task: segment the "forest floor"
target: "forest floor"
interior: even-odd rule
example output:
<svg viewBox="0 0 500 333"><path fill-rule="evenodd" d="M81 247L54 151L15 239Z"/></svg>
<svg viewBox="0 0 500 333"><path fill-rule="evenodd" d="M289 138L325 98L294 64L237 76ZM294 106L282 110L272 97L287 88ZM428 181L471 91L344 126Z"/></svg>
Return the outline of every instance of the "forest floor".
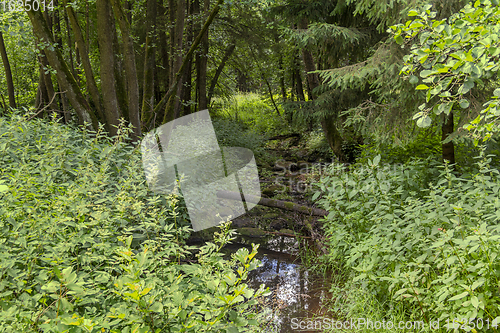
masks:
<svg viewBox="0 0 500 333"><path fill-rule="evenodd" d="M316 151L309 153L296 138L287 138L280 140L274 140L267 145L265 158L256 158L259 171L260 188L262 197L296 204L301 206L314 207L311 198L315 190L312 184L318 180L321 173L330 163L327 157ZM232 220L233 226L240 234L250 237L261 237L272 233L276 235L296 235L303 238L313 238L321 236L321 227L319 221L322 217L261 205L257 205L247 213ZM191 242L205 241L211 239L212 229L208 229L192 234Z"/></svg>

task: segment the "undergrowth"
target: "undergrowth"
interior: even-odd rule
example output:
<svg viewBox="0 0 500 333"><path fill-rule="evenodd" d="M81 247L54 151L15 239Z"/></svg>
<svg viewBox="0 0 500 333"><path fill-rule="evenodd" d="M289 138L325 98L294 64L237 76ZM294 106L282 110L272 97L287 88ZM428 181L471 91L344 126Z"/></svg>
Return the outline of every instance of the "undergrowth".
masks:
<svg viewBox="0 0 500 333"><path fill-rule="evenodd" d="M150 192L146 184L139 151L125 142L130 129L120 127L118 137L109 140L101 131L95 133L41 120L25 121L26 117L16 113L10 118L0 117L0 270L0 332L241 332L258 330L264 320L259 316L258 301L266 290L253 290L245 283L248 273L260 263L254 259L257 250L240 249L229 259L223 259L220 248L233 238L228 223L224 223L215 241L198 248L185 246L184 241L191 233L186 211L176 193L160 196Z"/></svg>
<svg viewBox="0 0 500 333"><path fill-rule="evenodd" d="M500 318L500 265L497 259L500 249L500 227L498 223L500 216L500 172L490 166L491 160L483 151L468 174L458 178L447 165L432 165L431 160L414 160L398 166L382 166L380 155L362 164L351 166L349 170L344 166L332 166L317 184L318 190L314 197L323 208L330 212L323 221L329 252L326 257L329 264L344 270L348 276L342 285L335 286L332 290L337 296L339 318L346 318L374 316L372 320L404 320L424 323L422 331L446 331L447 327L470 331L496 331L496 323ZM439 329L430 325L440 323Z"/></svg>

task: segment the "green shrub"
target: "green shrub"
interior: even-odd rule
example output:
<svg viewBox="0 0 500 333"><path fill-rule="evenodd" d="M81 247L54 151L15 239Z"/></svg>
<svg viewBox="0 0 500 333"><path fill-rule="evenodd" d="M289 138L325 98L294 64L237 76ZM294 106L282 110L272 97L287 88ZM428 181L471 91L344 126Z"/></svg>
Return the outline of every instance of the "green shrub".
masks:
<svg viewBox="0 0 500 333"><path fill-rule="evenodd" d="M397 144L389 142L379 142L376 140L372 140L367 144L362 146L361 157L357 160L362 163L367 161L367 159L373 159L376 155L380 154L384 162L390 164L405 163L414 158L420 158L424 159L431 156L438 160L441 154L441 138L439 133L420 130L414 138L407 142Z"/></svg>
<svg viewBox="0 0 500 333"><path fill-rule="evenodd" d="M179 203L180 198L174 193L165 196L153 195L148 189L142 169L140 150L124 143L129 129L121 128L119 137L112 141L99 132L93 134L54 123L37 120L27 122L16 114L11 119L0 118L0 269L0 332L242 332L258 327L254 307L263 290L253 291L244 282L248 273L259 264L255 259L256 247L251 253L242 248L227 260L219 252L220 248L232 238L226 222L215 243L209 243L198 249L185 246L183 241L190 233L186 210ZM187 264L185 259L191 257L197 251L197 260Z"/></svg>
<svg viewBox="0 0 500 333"><path fill-rule="evenodd" d="M387 163L393 164L398 163L405 163L413 158L426 158L431 156L436 160L442 160L442 152L441 133L429 130L419 130L416 136L407 142L397 144L389 142L380 142L376 140L371 140L366 144L362 146L361 157L357 160L360 162L365 162L369 159L373 159L376 155L380 154L383 160ZM473 168L475 163L474 156L478 156L479 150L469 138L461 136L454 139L455 153L455 158L457 170L468 171ZM500 165L500 160L499 156L500 148L497 137L494 137L486 143L486 154L493 154L497 156L492 156L492 165L496 166Z"/></svg>
<svg viewBox="0 0 500 333"><path fill-rule="evenodd" d="M368 161L368 165L357 165L348 172L344 167L334 167L318 183L320 191L315 194L319 204L330 212L324 221L330 252L328 256L331 261L342 264L352 275L353 281L373 295L385 307L387 316L400 316L403 308L406 316L427 322L440 320L442 329L448 321L451 328L454 320L459 319L455 325L469 331L480 322L484 324L481 331L491 331L493 322L500 320L500 265L497 258L500 253L500 227L498 223L500 216L500 178L498 170L490 167L489 160L483 154L476 164L477 172L467 177L458 178L445 166L430 166L430 159L410 162L398 168L383 169L379 166L380 156Z"/></svg>

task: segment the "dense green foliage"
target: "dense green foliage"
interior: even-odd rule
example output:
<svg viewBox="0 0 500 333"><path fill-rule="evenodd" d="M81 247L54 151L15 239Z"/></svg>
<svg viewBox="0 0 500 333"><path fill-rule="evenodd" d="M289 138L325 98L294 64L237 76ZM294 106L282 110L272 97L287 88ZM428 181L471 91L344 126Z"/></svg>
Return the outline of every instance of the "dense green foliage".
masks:
<svg viewBox="0 0 500 333"><path fill-rule="evenodd" d="M465 6L460 12L443 19L436 19L437 12L433 12L430 4L424 7L423 11L410 11L409 16L418 18L394 27L396 41L401 44L405 43L412 47L410 54L404 57L405 65L400 70L413 84L420 83L415 89L426 91L426 102L419 106L420 111L413 116L419 127L429 127L432 121L431 114L448 114L458 107L464 109L475 108L482 112L470 123L464 127L470 131L477 130L476 139L481 138L487 139L498 130L497 120L498 116L497 106L500 89L494 91L491 97L491 86L497 86L496 77L499 69L498 60L500 53L498 46L499 37L498 33L499 29L498 23L500 12L497 1L479 0ZM487 96L484 110L479 104L477 96L480 91ZM420 74L421 80L415 74Z"/></svg>
<svg viewBox="0 0 500 333"><path fill-rule="evenodd" d="M344 166L333 166L318 184L320 190L315 196L322 207L330 211L324 222L329 249L328 259L351 272L353 280L365 290L374 295L387 312L382 318L393 316L429 321L440 319L441 323L458 318L469 330L480 319L485 323L500 319L499 295L500 268L497 258L500 253L500 228L498 222L500 214L500 174L497 169L490 166L491 159L481 155L471 173L457 177L445 166L432 166L432 160L417 160L398 166L382 166L380 156L347 170Z"/></svg>
<svg viewBox="0 0 500 333"><path fill-rule="evenodd" d="M31 25L27 23L24 17L24 13L16 12L9 12L0 14L0 32L3 33L6 45L9 52L9 58L15 86L17 88L16 95L16 99L20 105L30 105L35 98L37 88L38 72L38 64L37 60L38 50L34 47L35 39L31 31ZM3 74L3 69L0 73L0 94L7 97L7 87L6 78Z"/></svg>
<svg viewBox="0 0 500 333"><path fill-rule="evenodd" d="M500 251L500 191L498 131L499 114L500 7L497 0L416 0L221 0L59 1L47 12L0 10L0 31L5 41L0 80L0 332L241 332L259 330L266 319L257 302L266 291L250 289L245 282L249 272L258 266L254 251L241 249L229 259L219 252L232 238L229 222L223 222L215 241L198 248L184 245L190 233L188 214L179 190L169 195L154 195L146 186L139 149L129 144L165 122L208 108L220 146L249 148L256 156L264 183L276 176L271 169L281 156L291 161L325 162L334 159L353 164L313 170L308 178L318 180L317 194L305 193L300 200L312 198L330 213L320 222L304 231L327 252L323 260L346 274L334 287L339 316L434 320L463 320L468 331L478 319L491 323L500 317L500 269L497 258ZM179 128L179 143L192 144L189 132ZM13 87L19 111L8 109ZM93 132L74 125L92 119ZM487 144L481 153L476 145L482 140ZM457 161L452 167L441 160Z"/></svg>
<svg viewBox="0 0 500 333"><path fill-rule="evenodd" d="M122 128L118 137L112 141L101 134L76 130L57 123L38 120L29 122L16 113L9 118L0 118L0 274L0 332L93 332L97 331L122 332L242 332L258 326L253 306L265 290L253 291L244 282L248 272L257 267L256 250L241 249L225 260L219 250L232 236L228 223L224 223L215 243L209 243L198 249L182 245L189 232L186 212L175 193L167 196L153 195L147 188L138 150L124 142L128 129ZM195 254L198 259L191 263L184 262Z"/></svg>

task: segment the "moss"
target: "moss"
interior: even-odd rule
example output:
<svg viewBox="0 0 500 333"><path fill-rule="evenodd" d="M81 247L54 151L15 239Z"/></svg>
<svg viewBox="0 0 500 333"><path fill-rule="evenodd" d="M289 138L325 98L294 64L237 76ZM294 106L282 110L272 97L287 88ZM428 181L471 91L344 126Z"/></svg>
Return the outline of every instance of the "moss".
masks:
<svg viewBox="0 0 500 333"><path fill-rule="evenodd" d="M256 228L250 228L244 227L246 228L242 228L238 229L238 231L242 236L253 237L263 237L267 235L268 234L264 231L260 229Z"/></svg>
<svg viewBox="0 0 500 333"><path fill-rule="evenodd" d="M269 213L265 214L261 216L260 217L260 218L265 219L272 219L276 218L281 215L276 213Z"/></svg>

